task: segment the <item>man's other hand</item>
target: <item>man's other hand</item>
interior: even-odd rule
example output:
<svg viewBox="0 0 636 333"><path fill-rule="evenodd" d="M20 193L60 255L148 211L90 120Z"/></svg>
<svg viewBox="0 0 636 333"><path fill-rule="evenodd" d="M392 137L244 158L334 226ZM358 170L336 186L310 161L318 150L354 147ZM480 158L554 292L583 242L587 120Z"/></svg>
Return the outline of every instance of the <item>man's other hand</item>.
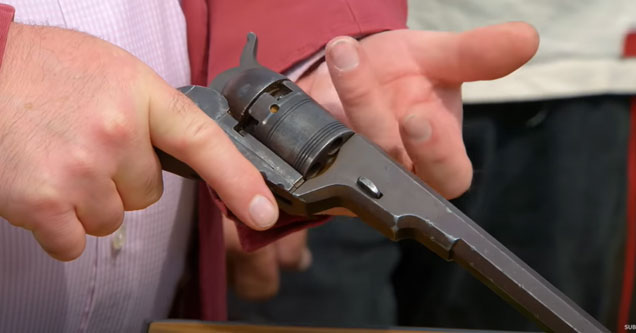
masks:
<svg viewBox="0 0 636 333"><path fill-rule="evenodd" d="M538 49L538 35L532 27L524 23L506 23L458 33L406 30L389 31L372 35L358 41L349 37L337 37L326 46L326 63L297 83L335 116L357 132L375 142L389 154L447 198L455 198L467 190L472 180L472 166L467 156L462 137L462 111L461 86L463 82L494 79L507 75L528 61Z"/></svg>
<svg viewBox="0 0 636 333"><path fill-rule="evenodd" d="M457 197L467 190L472 179L472 167L465 150L462 137L462 118L461 83L469 81L495 79L506 75L521 66L533 56L538 46L538 36L532 27L523 23L508 23L473 30L461 33L403 30L384 32L366 37L359 42L349 37L337 37L326 46L326 62L296 83L340 120L379 145L396 160L412 171L447 198ZM249 299L265 299L274 295L279 287L279 268L306 269L312 258L305 244L306 234L291 235L252 253L241 250L235 237L228 236L230 280L239 296ZM345 210L334 209L324 213L331 214L351 213ZM226 235L235 233L235 226L226 224Z"/></svg>

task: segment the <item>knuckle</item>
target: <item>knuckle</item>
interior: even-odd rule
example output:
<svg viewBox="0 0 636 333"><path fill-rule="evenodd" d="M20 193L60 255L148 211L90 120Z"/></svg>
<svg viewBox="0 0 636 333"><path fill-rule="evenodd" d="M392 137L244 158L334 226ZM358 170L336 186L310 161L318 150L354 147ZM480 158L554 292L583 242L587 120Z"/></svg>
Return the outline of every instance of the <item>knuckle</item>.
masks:
<svg viewBox="0 0 636 333"><path fill-rule="evenodd" d="M69 149L66 159L66 172L73 177L83 177L91 175L95 173L96 164L92 155L92 154L85 149L80 147L78 147Z"/></svg>
<svg viewBox="0 0 636 333"><path fill-rule="evenodd" d="M146 177L146 178L142 183L142 187L141 187L143 195L146 200L146 204L144 208L158 201L163 193L163 183L160 174L158 174Z"/></svg>
<svg viewBox="0 0 636 333"><path fill-rule="evenodd" d="M92 214L91 216L83 217L80 220L87 234L95 236L105 236L113 233L119 228L123 221L124 215L122 210L112 210L107 212L103 212L100 214Z"/></svg>
<svg viewBox="0 0 636 333"><path fill-rule="evenodd" d="M453 199L459 197L468 190L471 184L473 175L473 170L470 161L466 158L449 158L440 164L434 165L430 165L425 169L424 167L420 168L418 174L429 174L431 179L429 181L431 185L443 196L448 199Z"/></svg>
<svg viewBox="0 0 636 333"><path fill-rule="evenodd" d="M101 67L102 71L110 70L112 74L111 78L118 81L113 83L119 86L123 84L134 84L146 73L147 67L143 63L126 51L118 47L112 47L111 44L105 43L101 45L106 48L100 50L100 56L97 64Z"/></svg>
<svg viewBox="0 0 636 333"><path fill-rule="evenodd" d="M352 108L359 105L367 105L368 101L372 99L375 91L367 85L355 85L353 86L349 86L345 88L341 87L337 88L340 98L345 106L345 110L347 107Z"/></svg>
<svg viewBox="0 0 636 333"><path fill-rule="evenodd" d="M51 232L51 229L46 230L36 229L32 230L33 235L43 249L52 257L58 260L65 261L69 261L78 258L82 253L85 247L85 238L83 234L77 234L72 232L72 226L69 226L68 221L57 221L55 227L56 232Z"/></svg>
<svg viewBox="0 0 636 333"><path fill-rule="evenodd" d="M171 95L169 99L170 100L169 109L181 115L184 115L192 111L191 102L180 92L176 90L173 90Z"/></svg>
<svg viewBox="0 0 636 333"><path fill-rule="evenodd" d="M449 185L445 192L444 196L449 199L453 199L458 197L465 193L469 189L472 182L473 173L472 171L472 167L464 168L458 172L458 176L454 182L449 183Z"/></svg>
<svg viewBox="0 0 636 333"><path fill-rule="evenodd" d="M49 217L55 217L60 216L68 212L72 207L65 199L62 193L55 188L47 186L42 186L35 191L28 193L24 198L24 203L23 207L28 214L34 217L42 216Z"/></svg>
<svg viewBox="0 0 636 333"><path fill-rule="evenodd" d="M456 158L455 157L453 152L446 150L444 151L439 151L431 154L427 161L424 158L424 161L433 166L434 167L447 167L448 165L453 163Z"/></svg>
<svg viewBox="0 0 636 333"><path fill-rule="evenodd" d="M180 120L179 129L179 133L170 139L170 147L182 156L189 157L199 156L203 150L206 156L216 153L224 153L227 147L218 140L219 137L225 137L225 134L212 119L208 117L191 101L180 92L175 90L169 100L169 110L178 114L176 118Z"/></svg>
<svg viewBox="0 0 636 333"><path fill-rule="evenodd" d="M174 90L170 99L169 109L178 114L179 118L185 121L184 131L188 134L183 137L192 138L193 143L203 139L207 138L215 133L215 125L213 121L207 117L200 117L199 113L203 114L194 104L191 100L184 96L181 92Z"/></svg>
<svg viewBox="0 0 636 333"><path fill-rule="evenodd" d="M183 152L190 152L200 153L204 149L215 149L215 153L222 153L223 151L222 146L217 141L213 140L220 134L215 124L211 122L192 119L185 127L185 132L176 144L177 149ZM216 142L217 144L211 145L212 142Z"/></svg>
<svg viewBox="0 0 636 333"><path fill-rule="evenodd" d="M429 142L420 147L414 146L411 150L414 154L414 156L418 163L426 165L430 168L435 168L448 169L450 166L454 170L459 170L460 167L467 163L470 164L464 145L460 140L436 137Z"/></svg>
<svg viewBox="0 0 636 333"><path fill-rule="evenodd" d="M60 173L53 170L57 168L36 168L32 169L21 169L22 174L11 178L3 177L3 185L8 186L5 188L8 192L0 197L0 215L8 220L12 225L24 228L30 230L37 228L40 224L52 219L58 219L73 209L72 205L63 186L59 186Z"/></svg>
<svg viewBox="0 0 636 333"><path fill-rule="evenodd" d="M66 262L74 260L80 257L84 250L84 246L80 244L75 246L67 246L68 249L64 249L60 250L56 249L50 249L48 248L44 250L52 257L60 261Z"/></svg>
<svg viewBox="0 0 636 333"><path fill-rule="evenodd" d="M122 107L117 111L110 112L103 116L95 132L99 139L108 144L122 144L129 143L134 138L137 131L136 128L135 123L128 114L126 107Z"/></svg>
<svg viewBox="0 0 636 333"><path fill-rule="evenodd" d="M160 173L156 173L152 172L139 178L134 186L134 193L123 202L125 210L134 210L143 209L151 205L159 200L163 192L163 184Z"/></svg>
<svg viewBox="0 0 636 333"><path fill-rule="evenodd" d="M389 156L390 156L396 161L404 166L409 170L412 166L412 162L407 151L403 146L393 145L392 146L385 148L385 150Z"/></svg>

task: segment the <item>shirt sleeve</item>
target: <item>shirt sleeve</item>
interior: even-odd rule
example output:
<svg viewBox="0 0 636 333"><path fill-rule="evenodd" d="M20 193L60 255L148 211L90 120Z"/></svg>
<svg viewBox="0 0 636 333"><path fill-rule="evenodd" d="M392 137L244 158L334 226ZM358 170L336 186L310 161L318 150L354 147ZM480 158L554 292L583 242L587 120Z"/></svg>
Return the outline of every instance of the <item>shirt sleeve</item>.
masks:
<svg viewBox="0 0 636 333"><path fill-rule="evenodd" d="M6 45L8 33L10 25L13 20L15 11L13 7L5 4L0 4L0 66L1 66L4 53Z"/></svg>

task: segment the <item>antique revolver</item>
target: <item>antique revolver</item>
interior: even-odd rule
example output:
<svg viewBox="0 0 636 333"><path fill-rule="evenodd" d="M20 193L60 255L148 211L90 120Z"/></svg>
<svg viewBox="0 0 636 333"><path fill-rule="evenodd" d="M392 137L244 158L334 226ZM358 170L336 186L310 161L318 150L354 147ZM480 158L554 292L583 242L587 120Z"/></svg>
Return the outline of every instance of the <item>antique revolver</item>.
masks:
<svg viewBox="0 0 636 333"><path fill-rule="evenodd" d="M408 238L415 239L446 260L457 262L494 291L546 330L557 332L604 332L608 330L586 313L445 199L389 157L380 149L333 118L289 79L258 64L256 60L257 39L250 33L238 67L225 71L215 78L209 87L191 86L179 88L223 129L239 150L261 172L275 196L281 209L291 214L307 216L335 207L345 207L357 214L362 220L392 240ZM190 178L200 178L191 168L161 151L157 151L164 170Z"/></svg>

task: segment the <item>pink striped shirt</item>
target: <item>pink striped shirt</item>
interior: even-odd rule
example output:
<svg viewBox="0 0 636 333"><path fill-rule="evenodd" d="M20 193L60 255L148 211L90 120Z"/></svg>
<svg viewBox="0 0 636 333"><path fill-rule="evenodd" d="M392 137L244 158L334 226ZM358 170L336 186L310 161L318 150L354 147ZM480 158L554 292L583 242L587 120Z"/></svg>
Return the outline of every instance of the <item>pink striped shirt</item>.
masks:
<svg viewBox="0 0 636 333"><path fill-rule="evenodd" d="M164 174L165 191L160 201L145 210L126 213L123 228L113 235L100 238L88 237L86 249L80 259L65 263L55 261L43 252L28 231L16 228L0 219L0 332L141 332L145 320L165 317L171 304L178 280L183 270L187 242L194 217L195 184L170 174ZM116 44L132 53L151 67L173 86L188 85L190 78L186 40L185 22L178 0L81 0L13 0L4 2L16 7L15 22L62 27L86 32Z"/></svg>

